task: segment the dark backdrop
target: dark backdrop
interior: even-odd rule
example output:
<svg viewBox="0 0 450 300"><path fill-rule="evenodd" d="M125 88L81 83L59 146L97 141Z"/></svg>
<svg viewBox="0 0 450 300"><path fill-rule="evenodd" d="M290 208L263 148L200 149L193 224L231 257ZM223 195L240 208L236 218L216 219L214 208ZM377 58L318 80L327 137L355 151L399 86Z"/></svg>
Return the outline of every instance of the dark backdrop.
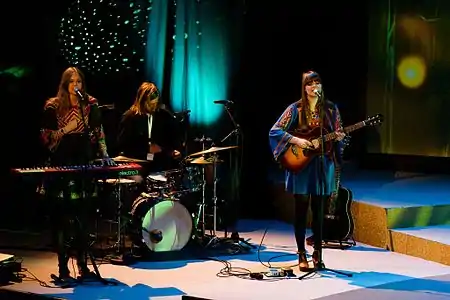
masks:
<svg viewBox="0 0 450 300"><path fill-rule="evenodd" d="M242 126L245 138L244 151L244 163L241 198L243 217L271 217L267 188L276 165L273 163L268 143L268 131L285 107L299 98L301 73L312 68L322 75L326 92L330 99L338 104L346 124L357 122L365 116L365 92L367 69L367 17L365 3L355 0L337 3L303 2L282 0L270 5L257 1L245 1L244 20L241 36L243 40L237 39L241 54L239 68L232 79L231 99L236 103L237 120ZM3 115L5 139L3 143L5 175L12 166L33 166L40 155L38 137L40 115L45 99L55 94L62 71L68 66L60 56L57 34L61 14L65 8L64 1L58 1L50 12L34 3L15 11L13 7L1 10L6 14L1 27L4 32L2 47L5 51L0 59L1 69L18 64L28 66L31 73L25 79L19 80L14 78L2 79L2 102L5 106ZM136 73L123 73L107 77L86 75L89 92L99 98L102 104L115 102L119 109L105 113L106 132L112 149L118 117L129 104L143 76ZM22 220L29 214L35 214L37 205L33 203L33 185L26 189L21 184L19 192L11 178L4 175L2 200L5 204L2 210L10 219ZM354 134L353 142L346 154L348 158L358 158L363 151L364 131ZM11 15L19 10L19 16Z"/></svg>
<svg viewBox="0 0 450 300"><path fill-rule="evenodd" d="M242 100L242 119L245 127L247 147L245 159L244 185L249 192L245 194L246 200L253 207L266 207L268 191L270 185L266 183L272 178L277 167L272 161L272 157L268 145L268 131L287 105L299 99L301 90L301 73L312 68L321 74L327 96L331 100L339 105L345 123L350 124L358 121L364 117L364 113L367 49L366 15L365 4L361 2L347 1L337 3L303 2L277 1L277 5L251 5L246 16L246 35L243 46L244 56L237 97ZM353 140L353 144L347 153L348 158L355 158L362 149L362 133L355 133ZM252 180L264 183L256 185L251 184Z"/></svg>

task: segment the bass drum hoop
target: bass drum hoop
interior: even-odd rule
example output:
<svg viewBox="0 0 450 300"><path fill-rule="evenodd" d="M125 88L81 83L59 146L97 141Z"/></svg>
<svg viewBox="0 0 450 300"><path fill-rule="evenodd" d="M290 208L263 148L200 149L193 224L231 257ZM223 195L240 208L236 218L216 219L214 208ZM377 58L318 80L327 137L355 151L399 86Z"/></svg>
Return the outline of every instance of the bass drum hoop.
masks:
<svg viewBox="0 0 450 300"><path fill-rule="evenodd" d="M132 222L136 236L136 240L139 240L141 246L146 246L150 251L155 252L176 251L181 250L187 245L191 238L193 227L193 221L188 209L178 201L170 199L157 199L140 195L133 203L131 211ZM162 234L162 240L156 243L149 234L153 231L160 231Z"/></svg>

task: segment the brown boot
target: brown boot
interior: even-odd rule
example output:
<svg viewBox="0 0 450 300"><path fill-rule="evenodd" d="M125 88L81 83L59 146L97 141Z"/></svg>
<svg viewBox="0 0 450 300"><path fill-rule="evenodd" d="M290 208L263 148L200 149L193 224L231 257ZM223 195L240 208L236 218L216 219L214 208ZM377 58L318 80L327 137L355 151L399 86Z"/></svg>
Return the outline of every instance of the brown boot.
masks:
<svg viewBox="0 0 450 300"><path fill-rule="evenodd" d="M299 258L299 270L302 272L307 272L311 270L307 259L306 252L304 251L301 252L298 252Z"/></svg>
<svg viewBox="0 0 450 300"><path fill-rule="evenodd" d="M322 259L322 261L319 261L319 254L318 250L314 250L312 257L313 262L314 266L314 269L320 269L325 268L325 266Z"/></svg>

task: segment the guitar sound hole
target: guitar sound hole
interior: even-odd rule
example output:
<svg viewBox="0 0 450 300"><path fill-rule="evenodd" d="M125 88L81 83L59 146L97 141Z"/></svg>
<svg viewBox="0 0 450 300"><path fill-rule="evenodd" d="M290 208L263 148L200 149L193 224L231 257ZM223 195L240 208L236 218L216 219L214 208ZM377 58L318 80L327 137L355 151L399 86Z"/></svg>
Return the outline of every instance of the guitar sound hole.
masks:
<svg viewBox="0 0 450 300"><path fill-rule="evenodd" d="M312 153L312 151L308 149L303 149L303 155L306 156L310 156Z"/></svg>

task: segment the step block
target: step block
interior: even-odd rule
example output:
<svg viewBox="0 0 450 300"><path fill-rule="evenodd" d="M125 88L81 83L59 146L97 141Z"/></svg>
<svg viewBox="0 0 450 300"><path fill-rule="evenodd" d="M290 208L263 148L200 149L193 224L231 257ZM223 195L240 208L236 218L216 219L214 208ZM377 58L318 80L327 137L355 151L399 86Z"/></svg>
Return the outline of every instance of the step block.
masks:
<svg viewBox="0 0 450 300"><path fill-rule="evenodd" d="M393 229L442 225L450 225L450 205L418 206L386 207L365 201L354 200L352 207L352 213L355 224L354 236L356 240L371 245L387 249L389 248L388 242L390 238L388 230Z"/></svg>
<svg viewBox="0 0 450 300"><path fill-rule="evenodd" d="M404 254L413 256L443 264L450 266L450 225L440 225L438 226L412 227L410 228L392 229L390 231L389 250Z"/></svg>

